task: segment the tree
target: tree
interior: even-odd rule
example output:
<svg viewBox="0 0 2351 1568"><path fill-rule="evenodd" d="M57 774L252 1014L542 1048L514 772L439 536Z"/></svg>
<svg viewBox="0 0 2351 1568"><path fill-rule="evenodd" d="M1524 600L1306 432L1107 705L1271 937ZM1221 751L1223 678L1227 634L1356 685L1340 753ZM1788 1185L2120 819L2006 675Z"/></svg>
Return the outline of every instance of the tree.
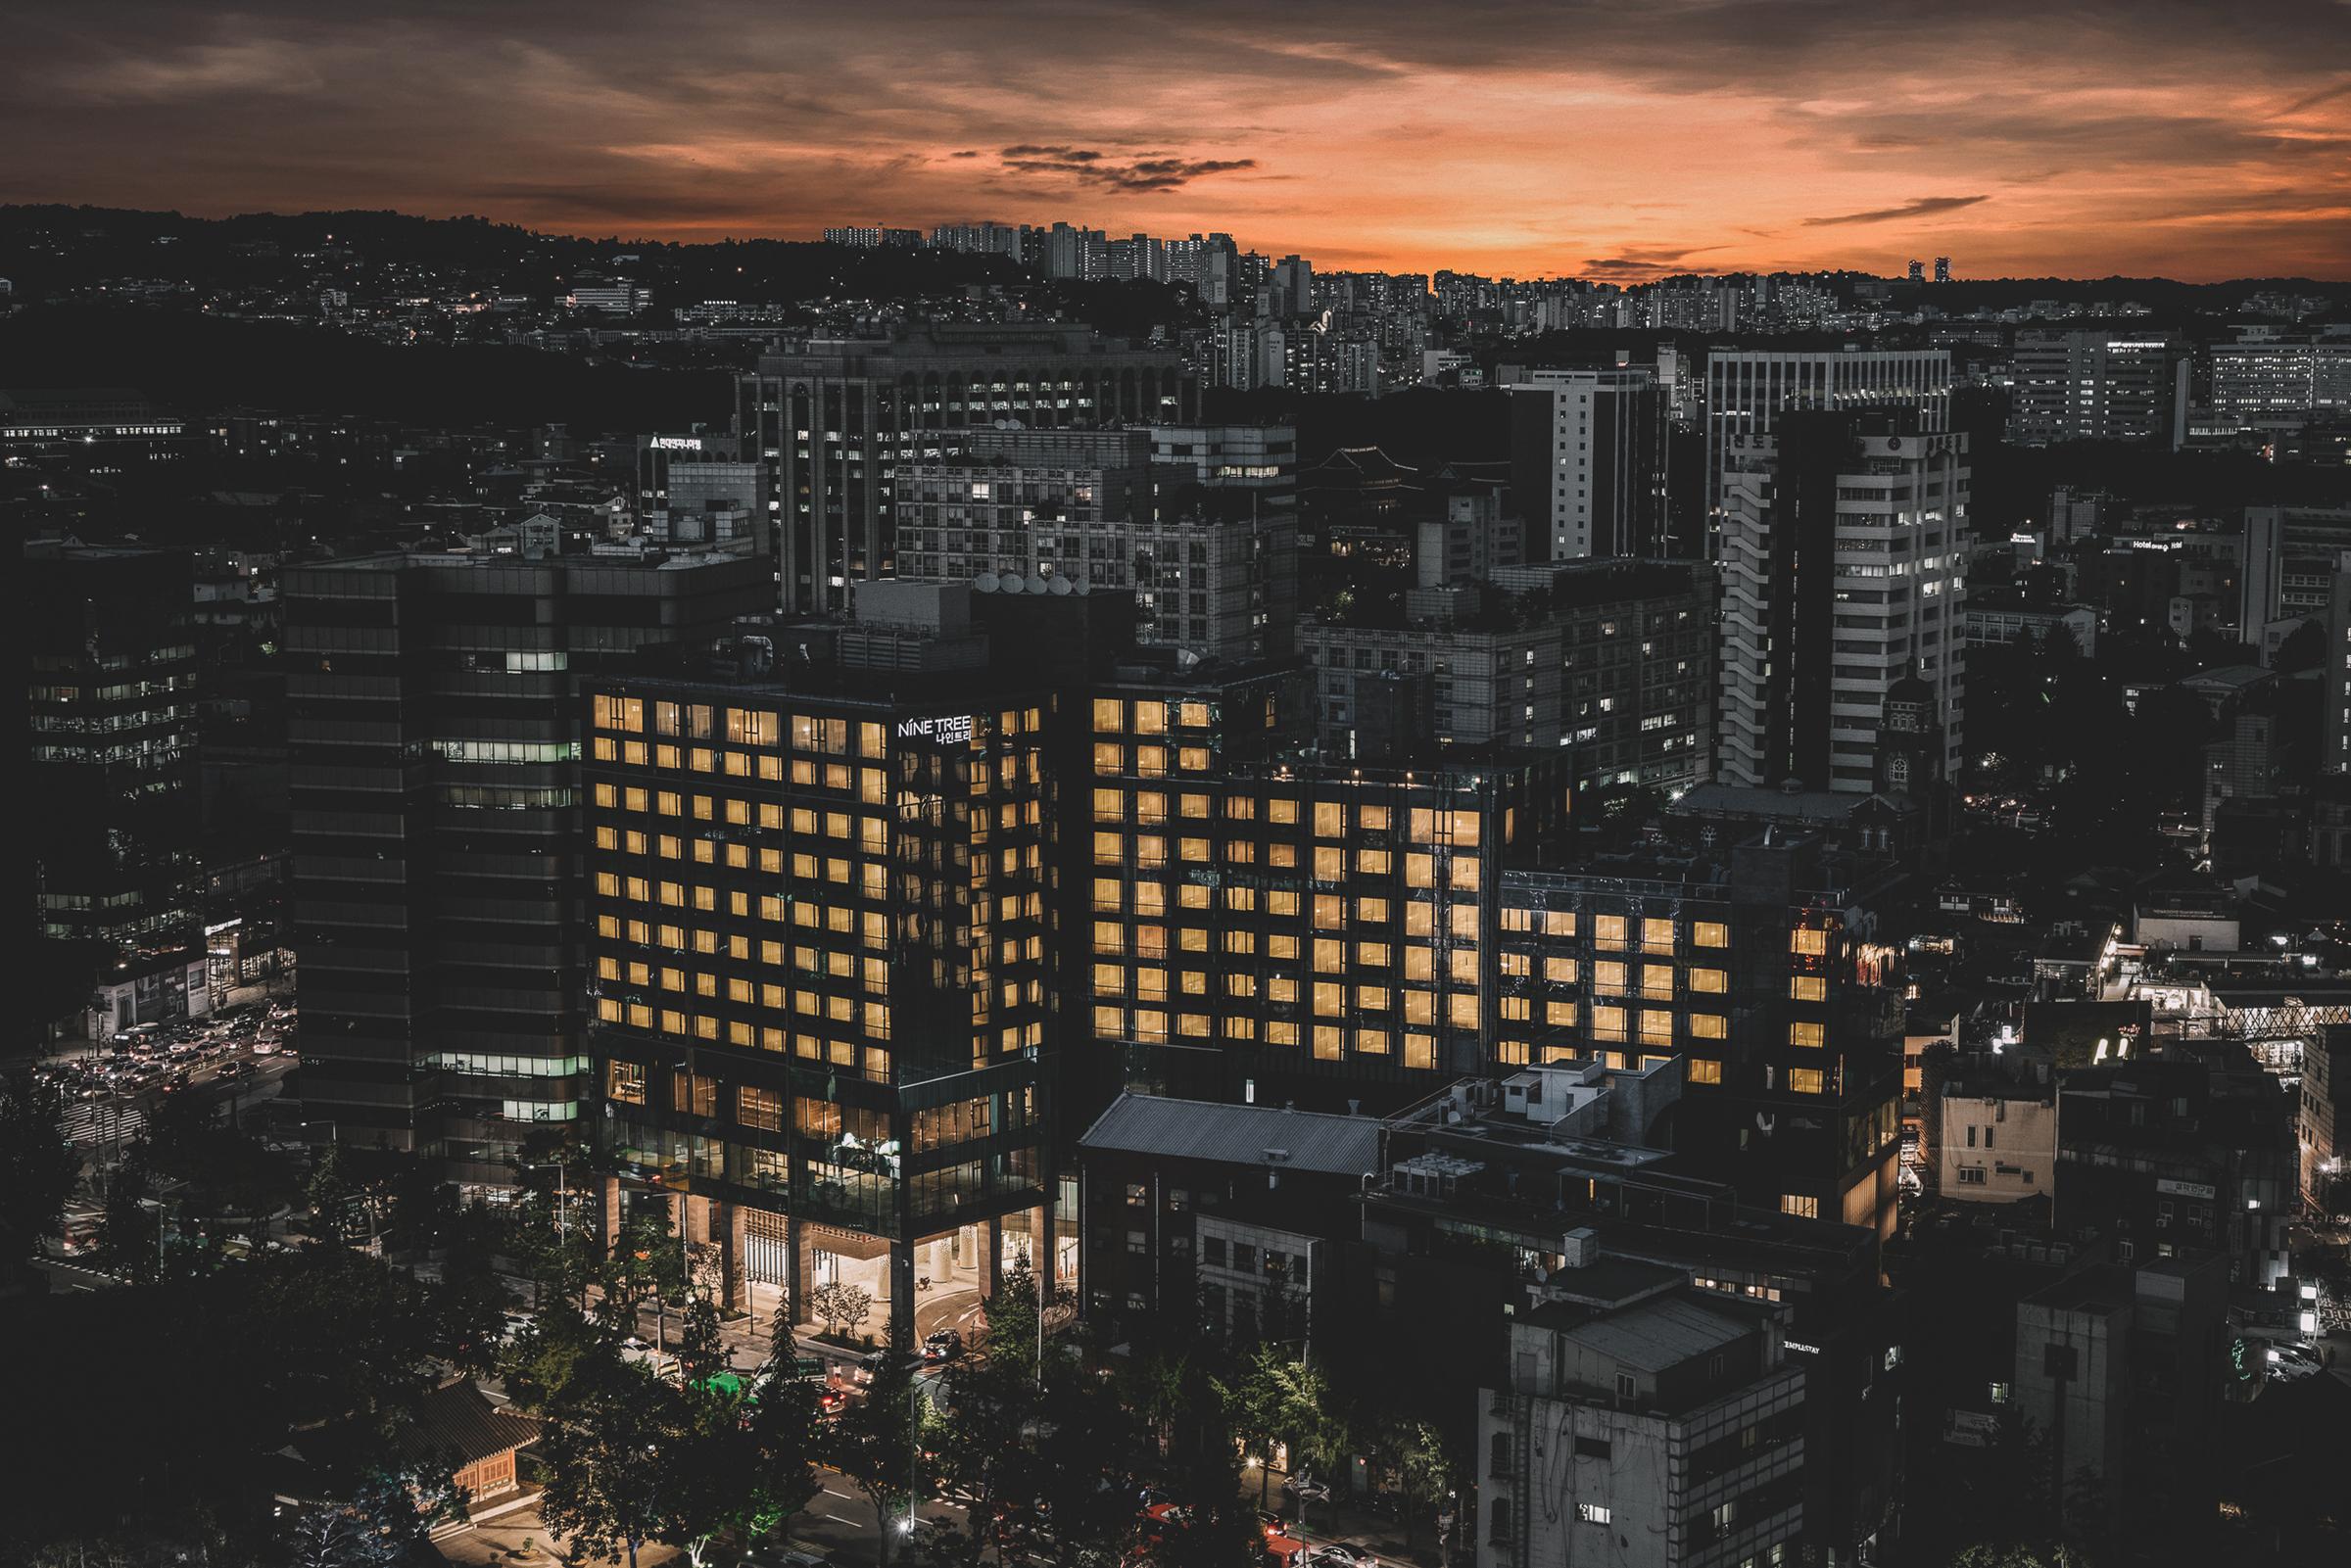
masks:
<svg viewBox="0 0 2351 1568"><path fill-rule="evenodd" d="M864 1400L851 1405L825 1427L819 1446L819 1457L856 1484L875 1510L883 1565L887 1568L892 1542L909 1521L916 1497L930 1492L921 1445L921 1420L912 1357L893 1350L884 1353Z"/></svg>
<svg viewBox="0 0 2351 1568"><path fill-rule="evenodd" d="M338 1420L360 1420L387 1433L415 1408L438 1378L429 1365L442 1349L429 1288L405 1271L342 1246L314 1245L290 1253L266 1255L219 1275L229 1307L260 1338L264 1352L250 1376L260 1397L296 1426Z"/></svg>
<svg viewBox="0 0 2351 1568"><path fill-rule="evenodd" d="M1059 1361L1046 1369L1040 1423L1034 1443L1036 1522L1051 1526L1051 1554L1058 1564L1071 1568L1082 1548L1115 1541L1133 1526L1133 1493L1125 1482L1123 1467L1140 1433L1114 1381L1071 1361Z"/></svg>
<svg viewBox="0 0 2351 1568"><path fill-rule="evenodd" d="M0 1077L0 1255L12 1259L33 1255L45 1240L63 1237L63 1206L78 1181L80 1162L62 1129L66 1107L60 1088L40 1082L27 1072Z"/></svg>
<svg viewBox="0 0 2351 1568"><path fill-rule="evenodd" d="M1263 1466L1270 1466L1275 1446L1287 1448L1292 1478L1306 1476L1319 1467L1324 1469L1347 1456L1348 1440L1330 1386L1318 1369L1302 1358L1293 1360L1281 1348L1270 1344L1258 1346L1235 1380L1216 1384L1220 1402L1236 1434ZM1261 1473L1261 1501L1267 1483Z"/></svg>
<svg viewBox="0 0 2351 1568"><path fill-rule="evenodd" d="M1414 1544L1417 1524L1424 1513L1434 1509L1452 1488L1454 1471L1439 1429L1431 1422L1390 1414L1379 1420L1374 1448L1383 1473L1392 1482L1403 1507L1408 1550Z"/></svg>
<svg viewBox="0 0 2351 1568"><path fill-rule="evenodd" d="M478 1203L455 1214L444 1233L449 1243L432 1295L440 1342L448 1358L478 1376L493 1372L499 1358L506 1312L512 1304L507 1283L498 1269L495 1250L498 1221Z"/></svg>
<svg viewBox="0 0 2351 1568"><path fill-rule="evenodd" d="M293 1515L287 1543L287 1560L292 1568L398 1568L413 1560L437 1524L463 1517L466 1497L446 1472L412 1468L370 1475L346 1502L304 1507Z"/></svg>
<svg viewBox="0 0 2351 1568"><path fill-rule="evenodd" d="M577 1370L606 1352L609 1342L601 1327L565 1300L550 1304L502 1350L497 1361L510 1398L527 1408L544 1411L560 1401Z"/></svg>
<svg viewBox="0 0 2351 1568"><path fill-rule="evenodd" d="M700 1384L728 1369L728 1359L720 1335L720 1318L714 1303L708 1295L697 1292L690 1298L681 1322L681 1336L677 1354L681 1378L689 1384Z"/></svg>
<svg viewBox="0 0 2351 1568"><path fill-rule="evenodd" d="M347 1152L341 1144L332 1144L317 1158L306 1192L311 1213L311 1234L339 1243L345 1240L350 1205L359 1192L347 1169Z"/></svg>
<svg viewBox="0 0 2351 1568"><path fill-rule="evenodd" d="M991 1542L1002 1551L1005 1537L1020 1518L1033 1513L1042 1484L1032 1440L1041 1416L1042 1400L1032 1366L1032 1358L991 1354L955 1363L944 1378L946 1415L938 1423L935 1443L940 1481L964 1500L970 1525L963 1559L975 1564Z"/></svg>
<svg viewBox="0 0 2351 1568"><path fill-rule="evenodd" d="M985 1305L985 1344L989 1362L1015 1365L1025 1376L1036 1376L1040 1318L1037 1280L1024 1253L1015 1257L1012 1268L1003 1273Z"/></svg>
<svg viewBox="0 0 2351 1568"><path fill-rule="evenodd" d="M656 1307L656 1346L666 1349L667 1299L685 1287L686 1267L682 1242L669 1231L665 1215L643 1210L626 1221L611 1253L604 1262L602 1280L605 1296L601 1314L608 1326L622 1333L635 1333L641 1304L649 1296Z"/></svg>
<svg viewBox="0 0 2351 1568"><path fill-rule="evenodd" d="M533 1191L503 1212L503 1246L532 1284L532 1303L535 1310L548 1296L578 1306L585 1303L588 1285L598 1277L604 1261L597 1236L562 1212L555 1192Z"/></svg>
<svg viewBox="0 0 2351 1568"><path fill-rule="evenodd" d="M123 1151L122 1158L107 1178L102 1211L95 1240L99 1259L106 1270L136 1284L153 1283L162 1276L162 1217L160 1210L151 1213L147 1207L152 1178L145 1139L136 1139Z"/></svg>
<svg viewBox="0 0 2351 1568"><path fill-rule="evenodd" d="M683 1545L698 1568L713 1538L730 1530L752 1536L770 1527L778 1518L800 1507L818 1488L807 1450L808 1404L802 1392L796 1424L791 1417L792 1395L786 1390L775 1391L786 1411L764 1418L739 1392L690 1383L680 1394L685 1419L672 1455L665 1463L672 1473L672 1487L665 1499L659 1538Z"/></svg>
<svg viewBox="0 0 2351 1568"><path fill-rule="evenodd" d="M755 1536L778 1529L822 1490L814 1470L818 1429L814 1380L798 1376L789 1345L780 1363L772 1363L757 1381L757 1395L744 1425L752 1445L756 1469L753 1484L759 1508L748 1530Z"/></svg>
<svg viewBox="0 0 2351 1568"><path fill-rule="evenodd" d="M542 1519L552 1532L570 1537L569 1562L625 1560L635 1568L640 1545L666 1538L677 1525L683 1493L696 1484L689 1466L711 1455L697 1451L686 1392L603 1346L577 1366L562 1390L546 1407L539 1453L552 1478L541 1499Z"/></svg>
<svg viewBox="0 0 2351 1568"><path fill-rule="evenodd" d="M845 1338L870 1316L874 1303L871 1294L861 1286L840 1281L831 1281L814 1287L809 1294L809 1307L825 1325L829 1334Z"/></svg>

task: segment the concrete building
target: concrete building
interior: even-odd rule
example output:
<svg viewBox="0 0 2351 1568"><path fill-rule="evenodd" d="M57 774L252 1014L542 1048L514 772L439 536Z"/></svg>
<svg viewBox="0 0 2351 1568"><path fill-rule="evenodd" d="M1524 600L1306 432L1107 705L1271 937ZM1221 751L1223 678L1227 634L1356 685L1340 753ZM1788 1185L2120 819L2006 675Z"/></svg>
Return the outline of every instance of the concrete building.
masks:
<svg viewBox="0 0 2351 1568"><path fill-rule="evenodd" d="M1075 431L988 431L968 437L969 451L909 465L897 481L901 576L970 582L986 592L1013 582L1079 593L1131 593L1136 604L1138 641L1182 648L1197 657L1234 659L1286 655L1296 616L1295 526L1278 489L1256 475L1200 481L1199 468L1274 467L1207 458L1162 469L1149 465L1153 438L1141 429Z"/></svg>
<svg viewBox="0 0 2351 1568"><path fill-rule="evenodd" d="M1847 350L1841 351L1726 351L1709 354L1706 362L1706 510L1718 527L1725 474L1734 444L1753 445L1770 434L1782 410L1899 407L1918 409L1921 435L1948 431L1953 373L1948 350Z"/></svg>
<svg viewBox="0 0 2351 1568"><path fill-rule="evenodd" d="M2319 763L2320 773L2351 774L2351 548L2339 555L2329 588L2329 598L2325 623L2327 633L2325 655L2319 671L2322 682L2322 747Z"/></svg>
<svg viewBox="0 0 2351 1568"><path fill-rule="evenodd" d="M1329 1311L1332 1258L1359 1226L1357 1197L1379 1163L1380 1121L1370 1117L1315 1113L1277 1106L1222 1104L1122 1094L1078 1140L1081 1309L1088 1320L1111 1334L1131 1334L1151 1324L1177 1335L1205 1325L1226 1344L1246 1345L1258 1339L1306 1340L1318 1311Z"/></svg>
<svg viewBox="0 0 2351 1568"><path fill-rule="evenodd" d="M1900 1326L1880 1287L1876 1232L1743 1204L1729 1186L1689 1175L1653 1144L1668 1130L1681 1085L1676 1062L1618 1069L1594 1062L1465 1080L1385 1125L1379 1177L1363 1192L1363 1250L1347 1257L1351 1328L1373 1351L1400 1343L1443 1343L1447 1356L1395 1363L1390 1395L1404 1409L1426 1410L1452 1443L1467 1449L1491 1411L1460 1398L1461 1384L1504 1388L1512 1381L1511 1323L1547 1303L1588 1301L1610 1270L1669 1270L1708 1301L1765 1309L1779 1324L1790 1358L1805 1368L1803 1548L1816 1561L1856 1559L1890 1519L1902 1490L1895 1414Z"/></svg>
<svg viewBox="0 0 2351 1568"><path fill-rule="evenodd" d="M1174 352L1113 345L1082 327L936 324L871 339L810 339L760 356L756 369L739 378L734 427L746 458L767 463L784 610L835 610L846 602L848 583L895 575L894 482L900 463L943 456L967 434L1012 419L1033 428L1064 428L1188 417L1197 392Z"/></svg>
<svg viewBox="0 0 2351 1568"><path fill-rule="evenodd" d="M2351 411L2351 336L2303 336L2244 337L2233 343L2214 345L2211 351L2212 405L2214 413L2247 424L2278 418Z"/></svg>
<svg viewBox="0 0 2351 1568"><path fill-rule="evenodd" d="M581 867L582 677L631 666L644 646L708 641L771 601L765 563L741 556L662 556L635 559L401 555L360 556L284 570L294 903L305 1057L295 1085L312 1142L390 1147L438 1159L446 1179L469 1185L507 1185L518 1141L536 1124L575 1121L588 1098L585 1003L588 981Z"/></svg>
<svg viewBox="0 0 2351 1568"><path fill-rule="evenodd" d="M1653 370L1533 370L1511 388L1511 487L1526 526L1528 558L1561 561L1589 556L1660 557L1669 553L1666 524L1667 401Z"/></svg>
<svg viewBox="0 0 2351 1568"><path fill-rule="evenodd" d="M1882 857L1830 853L1817 838L1769 833L1722 852L1585 872L1508 867L1501 875L1493 1059L1507 1065L1597 1059L1614 1068L1682 1058L1687 1072L1675 1142L1690 1169L1734 1184L1749 1203L1810 1218L1837 1219L1892 1236L1896 1190L1903 1021L1892 952L1877 936L1879 919L1902 879L1902 867Z"/></svg>
<svg viewBox="0 0 2351 1568"><path fill-rule="evenodd" d="M1593 1559L1637 1568L1788 1561L1803 1532L1805 1373L1791 1360L1769 1312L1686 1289L1675 1271L1603 1260L1580 1268L1571 1260L1551 1282L1560 1299L1512 1322L1508 1384L1479 1391L1477 1568L1564 1568Z"/></svg>
<svg viewBox="0 0 2351 1568"><path fill-rule="evenodd" d="M2017 1052L1936 1067L1928 1074L1934 1099L1925 1128L1927 1152L1934 1162L1937 1191L1947 1201L2000 1204L2053 1196L2059 1161L2058 1101L2053 1063Z"/></svg>
<svg viewBox="0 0 2351 1568"><path fill-rule="evenodd" d="M1384 687L1407 681L1422 691L1434 725L1418 738L1464 748L1499 744L1563 751L1578 788L1618 783L1683 789L1706 776L1713 706L1713 583L1705 569L1687 564L1598 559L1497 573L1526 588L1509 599L1524 613L1510 613L1494 589L1473 595L1482 605L1475 617L1452 618L1452 599L1434 591L1412 594L1415 605L1435 612L1403 628L1321 624L1303 627L1304 650L1316 665L1318 725L1325 748L1339 757L1370 754L1368 718L1380 713Z"/></svg>
<svg viewBox="0 0 2351 1568"><path fill-rule="evenodd" d="M2351 507L2271 506L2246 508L2239 616L2240 640L2260 642L2263 629L2279 621L2324 618L2330 612L2340 557L2351 548Z"/></svg>
<svg viewBox="0 0 2351 1568"><path fill-rule="evenodd" d="M2044 644L2052 629L2061 627L2084 658L2095 657L2098 613L2088 605L2075 604L2043 606L2027 605L2014 591L1974 589L1966 595L1963 624L1966 646L2003 645L2027 639L2037 644Z"/></svg>
<svg viewBox="0 0 2351 1568"><path fill-rule="evenodd" d="M2351 1024L2323 1027L2304 1049L2297 1124L2302 1202L2315 1209L2323 1205L2327 1184L2343 1175L2346 1156L2351 1154Z"/></svg>
<svg viewBox="0 0 2351 1568"><path fill-rule="evenodd" d="M1970 475L1965 435L1923 434L1917 412L1806 410L1783 414L1770 436L1735 439L1728 448L1719 557L1724 585L1714 777L1739 785L1776 785L1793 779L1816 788L1867 792L1879 785L1881 736L1889 695L1906 679L1923 683L1941 733L1940 777L1955 778L1961 757L1965 574Z"/></svg>
<svg viewBox="0 0 2351 1568"><path fill-rule="evenodd" d="M2190 363L2184 343L2170 334L2128 334L2101 328L2019 332L2009 364L2013 398L2009 423L2010 439L2026 446L2088 440L2152 442L2176 451L2185 442Z"/></svg>
<svg viewBox="0 0 2351 1568"><path fill-rule="evenodd" d="M2229 1359L2224 1338L2228 1276L2216 1259L2199 1263L2169 1259L2132 1267L2104 1264L2078 1269L2018 1304L2012 1402L2019 1416L2046 1441L2044 1487L2066 1531L2110 1540L2133 1519L2136 1530L2200 1529L2211 1515L2221 1385Z"/></svg>

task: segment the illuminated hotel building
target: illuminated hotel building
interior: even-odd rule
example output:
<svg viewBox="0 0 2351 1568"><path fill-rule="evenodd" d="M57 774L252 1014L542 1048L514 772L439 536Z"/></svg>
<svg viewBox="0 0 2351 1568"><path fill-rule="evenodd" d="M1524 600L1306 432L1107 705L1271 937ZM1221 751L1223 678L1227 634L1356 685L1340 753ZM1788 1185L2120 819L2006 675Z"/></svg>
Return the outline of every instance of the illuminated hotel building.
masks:
<svg viewBox="0 0 2351 1568"><path fill-rule="evenodd" d="M935 676L921 700L746 684L626 678L595 684L586 762L592 1031L609 1144L621 1164L623 1192L684 1193L687 1239L716 1245L733 1294L750 1283L777 1286L796 1321L812 1320L811 1292L831 1281L863 1286L876 1304L871 1332L908 1343L918 1307L984 1293L1016 1252L1028 1253L1050 1219L1045 1069L1056 1028L1055 784L1047 741L1053 703L992 689L985 698ZM841 687L888 688L880 674Z"/></svg>
<svg viewBox="0 0 2351 1568"><path fill-rule="evenodd" d="M1311 689L1297 665L1192 679L1135 671L1092 689L1089 868L1090 1022L1104 1089L1126 1086L1195 1098L1344 1109L1350 1099L1375 1110L1415 1099L1492 1060L1496 866L1561 825L1567 804L1558 758L1542 755L1416 769L1330 767L1310 761Z"/></svg>
<svg viewBox="0 0 2351 1568"><path fill-rule="evenodd" d="M1721 855L1607 874L1510 868L1499 876L1495 1059L1509 1065L1602 1058L1611 1068L1648 1068L1681 1055L1686 1080L1674 1144L1696 1168L1737 1184L1749 1200L1809 1217L1840 1219L1891 1235L1895 1212L1903 1017L1889 951L1875 943L1876 911L1901 874L1892 862L1830 855L1814 840L1744 843Z"/></svg>

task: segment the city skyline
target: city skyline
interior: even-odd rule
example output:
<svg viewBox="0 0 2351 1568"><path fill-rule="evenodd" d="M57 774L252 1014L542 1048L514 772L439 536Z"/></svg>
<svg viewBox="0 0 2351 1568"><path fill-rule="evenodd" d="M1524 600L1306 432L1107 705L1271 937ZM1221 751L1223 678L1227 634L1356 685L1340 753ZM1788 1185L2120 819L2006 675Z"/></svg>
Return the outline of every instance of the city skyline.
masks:
<svg viewBox="0 0 2351 1568"><path fill-rule="evenodd" d="M112 0L21 26L0 122L32 157L0 189L6 199L174 208L197 215L326 206L473 213L537 228L655 238L815 237L829 224L1071 220L1119 232L1229 231L1244 247L1313 256L1321 266L1643 279L1679 272L1842 268L1897 274L1908 258L1951 255L1965 276L2159 274L2197 281L2254 272L2338 277L2351 247L2351 42L2328 5L2103 8L2060 20L2009 5L1893 18L1847 4L1690 4L1668 12L1489 6L1423 16L1378 8L1154 12L894 8L879 25L822 15L752 21L723 8L565 7L559 31L452 7L340 18L260 4L223 17Z"/></svg>

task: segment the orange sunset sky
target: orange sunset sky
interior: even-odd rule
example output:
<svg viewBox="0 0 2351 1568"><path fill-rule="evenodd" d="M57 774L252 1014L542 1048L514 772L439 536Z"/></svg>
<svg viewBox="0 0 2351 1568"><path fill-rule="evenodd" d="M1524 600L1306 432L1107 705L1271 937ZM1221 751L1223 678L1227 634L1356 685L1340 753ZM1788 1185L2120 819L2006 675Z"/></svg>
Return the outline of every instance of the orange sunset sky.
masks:
<svg viewBox="0 0 2351 1568"><path fill-rule="evenodd" d="M1636 278L1679 270L1847 266L1892 273L1912 256L1951 255L1961 275L2351 276L2351 6L2333 2L1901 5L1852 0L1662 0L1655 4L1077 3L812 5L705 0L389 3L273 0L212 9L175 0L61 0L10 6L0 74L0 199L176 209L196 214L351 207L483 215L552 231L664 238L814 237L825 224L1070 220L1122 233L1224 230L1256 250L1303 253L1324 266Z"/></svg>

